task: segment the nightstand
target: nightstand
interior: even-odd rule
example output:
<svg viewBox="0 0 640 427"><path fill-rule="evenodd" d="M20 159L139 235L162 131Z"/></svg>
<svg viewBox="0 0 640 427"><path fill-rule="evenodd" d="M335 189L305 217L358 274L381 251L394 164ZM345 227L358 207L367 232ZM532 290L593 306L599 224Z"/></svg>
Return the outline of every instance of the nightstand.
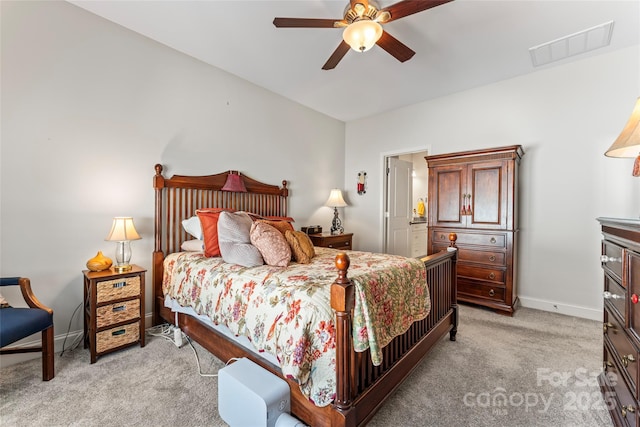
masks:
<svg viewBox="0 0 640 427"><path fill-rule="evenodd" d="M131 271L119 273L111 269L98 272L84 270L84 348L90 347L91 363L95 363L98 356L139 343L142 348L145 344L144 315L145 276L146 270L133 264Z"/></svg>
<svg viewBox="0 0 640 427"><path fill-rule="evenodd" d="M320 234L309 234L309 237L314 245L315 246L331 248L336 249L348 250L352 249L352 239L353 233L347 233L335 235L332 235L328 233L322 233Z"/></svg>

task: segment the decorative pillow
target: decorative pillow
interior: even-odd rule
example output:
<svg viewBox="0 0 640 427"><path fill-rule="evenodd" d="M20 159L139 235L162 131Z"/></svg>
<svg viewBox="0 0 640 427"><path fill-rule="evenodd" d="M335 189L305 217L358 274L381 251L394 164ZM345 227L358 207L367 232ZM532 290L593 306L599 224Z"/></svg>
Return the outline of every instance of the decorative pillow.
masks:
<svg viewBox="0 0 640 427"><path fill-rule="evenodd" d="M291 223L286 221L278 220L272 220L258 219L257 221L265 223L277 229L284 236L286 231L293 231L294 229Z"/></svg>
<svg viewBox="0 0 640 427"><path fill-rule="evenodd" d="M291 251L290 247L282 233L272 226L264 222L257 221L252 224L250 234L251 243L259 250L266 264L274 266L286 267L291 259Z"/></svg>
<svg viewBox="0 0 640 427"><path fill-rule="evenodd" d="M197 215L191 217L182 221L182 226L185 231L196 239L201 240L203 239L203 234L200 220Z"/></svg>
<svg viewBox="0 0 640 427"><path fill-rule="evenodd" d="M306 233L299 231L293 231L287 230L285 233L285 237L291 248L295 261L302 264L310 263L311 259L315 256L315 250L312 242Z"/></svg>
<svg viewBox="0 0 640 427"><path fill-rule="evenodd" d="M181 246L181 250L188 252L194 252L203 251L204 249L204 241L202 240L196 239L192 239L190 240L184 241Z"/></svg>
<svg viewBox="0 0 640 427"><path fill-rule="evenodd" d="M229 209L217 208L212 208L208 209L200 209L195 212L201 223L206 257L217 257L221 256L218 240L218 234L217 225L220 213L224 211L229 211Z"/></svg>
<svg viewBox="0 0 640 427"><path fill-rule="evenodd" d="M237 264L247 267L251 267L265 264L259 250L250 243L250 233L253 222L250 216L244 212L221 212L218 221L218 239L221 255L225 262Z"/></svg>

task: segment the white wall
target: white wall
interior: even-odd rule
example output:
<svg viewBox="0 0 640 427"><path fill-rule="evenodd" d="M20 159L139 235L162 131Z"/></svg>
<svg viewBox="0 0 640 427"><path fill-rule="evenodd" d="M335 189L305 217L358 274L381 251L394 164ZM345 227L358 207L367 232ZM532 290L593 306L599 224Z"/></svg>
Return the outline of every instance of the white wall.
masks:
<svg viewBox="0 0 640 427"><path fill-rule="evenodd" d="M524 305L597 319L601 318L602 296L602 274L599 261L601 235L596 217L603 216L639 218L640 212L640 179L631 176L633 159L607 159L603 154L623 128L640 93L640 56L638 46L560 66L541 70L535 73L348 123L345 173L348 177L361 168L369 172L369 190L345 211L345 228L352 232L359 248L375 251L382 247L382 205L382 153L416 151L430 146L430 154L521 144L525 152L521 166L520 267L518 295Z"/></svg>
<svg viewBox="0 0 640 427"><path fill-rule="evenodd" d="M132 215L142 240L132 242L133 262L150 269L153 244L154 197L152 179L156 162L166 165L166 174L209 174L235 169L263 182L278 184L285 178L291 191L290 214L296 218L297 228L308 223L330 225L332 210L323 206L331 189L343 183L344 123L318 113L134 33L65 2L1 2L2 65L0 267L1 276L30 276L34 290L43 303L53 308L57 338L65 334L73 311L82 301L83 290L82 273L86 262L100 250L113 259L116 244L104 241L114 215ZM151 311L151 271L147 275L147 312ZM80 314L76 314L70 331L82 330Z"/></svg>

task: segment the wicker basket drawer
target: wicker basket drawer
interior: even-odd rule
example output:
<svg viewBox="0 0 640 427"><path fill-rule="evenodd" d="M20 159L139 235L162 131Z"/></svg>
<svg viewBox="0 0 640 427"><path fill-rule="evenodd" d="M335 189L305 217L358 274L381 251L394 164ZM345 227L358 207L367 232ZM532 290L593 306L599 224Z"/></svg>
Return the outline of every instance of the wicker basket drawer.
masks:
<svg viewBox="0 0 640 427"><path fill-rule="evenodd" d="M97 303L101 303L124 298L136 297L140 295L140 279L139 275L130 277L120 278L112 280L98 282L96 287L97 297Z"/></svg>
<svg viewBox="0 0 640 427"><path fill-rule="evenodd" d="M100 332L96 334L96 352L99 353L125 345L137 342L140 336L139 326L139 322L135 322L133 323L110 329Z"/></svg>
<svg viewBox="0 0 640 427"><path fill-rule="evenodd" d="M127 301L111 304L97 308L96 315L97 328L101 328L107 326L126 321L135 319L140 317L140 299L134 299Z"/></svg>

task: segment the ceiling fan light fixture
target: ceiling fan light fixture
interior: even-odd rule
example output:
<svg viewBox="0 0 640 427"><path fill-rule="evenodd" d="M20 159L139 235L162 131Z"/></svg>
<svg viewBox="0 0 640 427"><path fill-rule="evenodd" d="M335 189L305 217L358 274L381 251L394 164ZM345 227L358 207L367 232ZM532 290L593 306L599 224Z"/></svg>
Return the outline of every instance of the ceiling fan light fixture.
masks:
<svg viewBox="0 0 640 427"><path fill-rule="evenodd" d="M382 27L379 23L372 20L362 19L352 23L344 29L343 36L344 41L354 50L358 52L363 52L368 50L375 45L382 35L383 31Z"/></svg>

